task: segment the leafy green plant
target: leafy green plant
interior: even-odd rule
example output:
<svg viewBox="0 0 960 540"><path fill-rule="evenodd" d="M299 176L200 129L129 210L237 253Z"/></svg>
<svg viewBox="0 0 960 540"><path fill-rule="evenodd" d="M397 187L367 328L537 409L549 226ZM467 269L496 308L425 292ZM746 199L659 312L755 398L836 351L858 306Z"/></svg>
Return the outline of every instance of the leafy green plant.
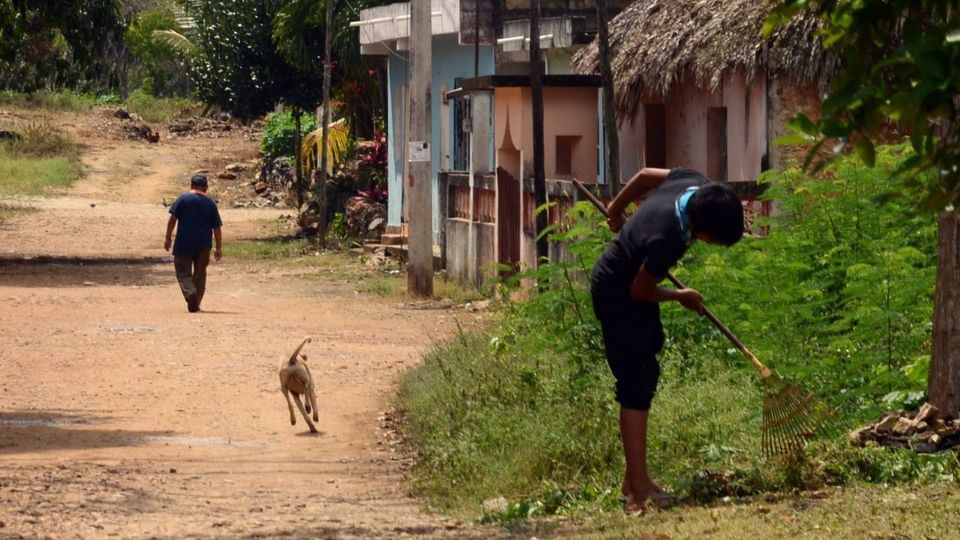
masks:
<svg viewBox="0 0 960 540"><path fill-rule="evenodd" d="M296 149L294 143L294 136L296 131L294 118L289 110L268 115L264 123L263 134L261 141L261 148L265 160L270 161L280 156L293 156ZM316 127L316 118L312 115L302 115L301 120L301 129L305 132L312 132Z"/></svg>
<svg viewBox="0 0 960 540"><path fill-rule="evenodd" d="M649 440L651 464L661 484L682 494L747 494L856 481L903 481L940 478L954 473L948 458L935 465L903 453L848 448L843 431L875 418L889 405L883 396L921 391L932 301L935 231L932 216L918 215L908 203L876 204L876 195L904 189L896 179L846 158L815 179L794 168L771 178L769 197L777 201L779 216L770 220L767 238L748 237L731 249L697 244L674 271L681 279L702 292L708 305L768 364L801 387L811 389L838 408L838 421L828 440L792 461L770 464L760 455L761 387L755 371L712 326L679 306L668 303L661 308L668 339L660 358L663 373L651 417ZM419 458L415 486L439 505L478 514L480 501L501 495L510 501L506 511L486 518L507 521L532 515L614 507L623 464L617 432L617 411L597 321L592 310L587 275L611 236L603 221L587 203L575 204L566 223L551 230L551 241L565 244L567 259L517 276L501 285L495 322L436 346L404 381L399 403L408 420L408 435L416 442ZM904 146L878 149L877 161L889 171L911 155ZM721 471L723 490L703 484L703 471ZM514 287L523 281L536 284L516 302Z"/></svg>

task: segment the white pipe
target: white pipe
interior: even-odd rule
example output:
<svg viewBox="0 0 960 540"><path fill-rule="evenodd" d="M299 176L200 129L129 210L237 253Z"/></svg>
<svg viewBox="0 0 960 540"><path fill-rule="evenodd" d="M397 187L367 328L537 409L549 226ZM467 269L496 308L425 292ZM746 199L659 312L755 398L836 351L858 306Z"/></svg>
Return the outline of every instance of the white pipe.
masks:
<svg viewBox="0 0 960 540"><path fill-rule="evenodd" d="M396 22L402 20L410 20L410 14L406 15L391 16L357 21L353 21L349 23L349 27L357 27L385 22ZM441 16L443 12L439 11L430 13L434 17Z"/></svg>
<svg viewBox="0 0 960 540"><path fill-rule="evenodd" d="M501 38L497 39L497 44L502 44L514 42L519 41L529 42L531 38L522 36L513 36L515 37ZM551 39L555 36L551 32L551 34L539 35L541 41L545 39Z"/></svg>

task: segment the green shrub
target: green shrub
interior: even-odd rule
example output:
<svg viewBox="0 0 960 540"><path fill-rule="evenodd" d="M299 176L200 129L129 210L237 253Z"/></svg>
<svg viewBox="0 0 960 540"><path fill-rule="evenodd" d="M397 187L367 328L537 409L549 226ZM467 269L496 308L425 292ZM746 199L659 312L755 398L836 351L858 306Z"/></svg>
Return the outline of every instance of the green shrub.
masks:
<svg viewBox="0 0 960 540"><path fill-rule="evenodd" d="M821 178L810 178L793 169L778 176L768 195L778 202L781 216L770 221L767 238L747 238L731 249L699 244L690 250L675 274L704 294L707 303L760 358L802 388L814 390L839 410L824 442L810 446L805 454L767 463L760 452L762 391L757 373L709 323L672 302L664 305L662 315L668 339L660 358L663 374L651 414L649 440L651 467L663 486L698 499L858 481L894 482L957 477L956 457L919 457L908 452L848 448L844 432L881 414L893 392L922 393L924 361L928 354L936 237L933 218L895 200L876 205L878 195L904 191L901 182L886 175L908 156L905 147L881 148L877 157L883 169L868 169L844 159ZM495 322L484 330L459 333L456 339L437 345L403 381L399 402L419 458L414 486L436 504L478 515L481 500L502 495L511 501L506 513L489 519L507 519L575 509L616 507L623 467L611 378L589 296L587 275L611 236L596 212L584 202L573 206L570 225L552 232L552 240L566 242L570 259L521 276L537 283L526 301L501 303Z"/></svg>
<svg viewBox="0 0 960 540"><path fill-rule="evenodd" d="M264 155L264 159L269 162L280 156L294 156L296 151L294 147L295 121L290 111L284 111L268 115L265 121L261 143L261 149ZM314 115L308 113L301 115L301 133L308 133L316 128L316 120Z"/></svg>

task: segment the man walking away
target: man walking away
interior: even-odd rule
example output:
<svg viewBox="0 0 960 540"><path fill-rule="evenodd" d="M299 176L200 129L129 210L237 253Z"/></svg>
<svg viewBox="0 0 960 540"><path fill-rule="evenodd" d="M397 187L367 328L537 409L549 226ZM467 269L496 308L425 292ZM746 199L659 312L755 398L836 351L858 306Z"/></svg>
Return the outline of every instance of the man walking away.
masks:
<svg viewBox="0 0 960 540"><path fill-rule="evenodd" d="M169 251L171 247L171 238L175 226L177 231L173 248L174 264L178 281L189 312L198 312L205 292L206 272L212 246L211 235L215 241L214 258L219 261L222 255L221 219L216 203L206 195L208 183L206 175L198 174L191 178L191 188L189 192L181 194L169 208L170 217L167 225L164 249Z"/></svg>

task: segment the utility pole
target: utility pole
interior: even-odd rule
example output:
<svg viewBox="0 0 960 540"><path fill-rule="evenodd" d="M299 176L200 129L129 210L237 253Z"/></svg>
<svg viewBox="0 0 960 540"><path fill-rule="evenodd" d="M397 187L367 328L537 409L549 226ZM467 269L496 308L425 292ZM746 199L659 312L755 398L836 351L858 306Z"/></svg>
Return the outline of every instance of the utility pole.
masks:
<svg viewBox="0 0 960 540"><path fill-rule="evenodd" d="M323 78L323 91L322 134L320 164L317 186L317 200L319 207L318 218L319 216L318 241L320 250L325 249L326 231L326 186L327 180L330 107L331 61L333 6L335 0L326 0L325 39Z"/></svg>
<svg viewBox="0 0 960 540"><path fill-rule="evenodd" d="M433 295L433 263L431 131L431 72L432 38L431 0L410 0L411 17L409 38L410 48L410 126L408 144L408 176L405 187L409 190L409 256L407 266L408 293L415 296L428 297Z"/></svg>
<svg viewBox="0 0 960 540"><path fill-rule="evenodd" d="M533 112L534 192L536 208L542 208L546 203L546 190L544 164L544 110L542 77L543 69L540 48L540 0L530 0L530 78ZM548 226L547 211L541 211L536 216L536 231L537 237L536 246L538 267L548 259L548 243L546 238L541 236L543 232Z"/></svg>
<svg viewBox="0 0 960 540"><path fill-rule="evenodd" d="M606 181L610 185L611 195L615 196L619 192L620 186L619 139L614 110L614 84L612 72L607 19L607 0L597 0L598 39L603 95L602 104L603 110L604 146L605 152L604 157Z"/></svg>

